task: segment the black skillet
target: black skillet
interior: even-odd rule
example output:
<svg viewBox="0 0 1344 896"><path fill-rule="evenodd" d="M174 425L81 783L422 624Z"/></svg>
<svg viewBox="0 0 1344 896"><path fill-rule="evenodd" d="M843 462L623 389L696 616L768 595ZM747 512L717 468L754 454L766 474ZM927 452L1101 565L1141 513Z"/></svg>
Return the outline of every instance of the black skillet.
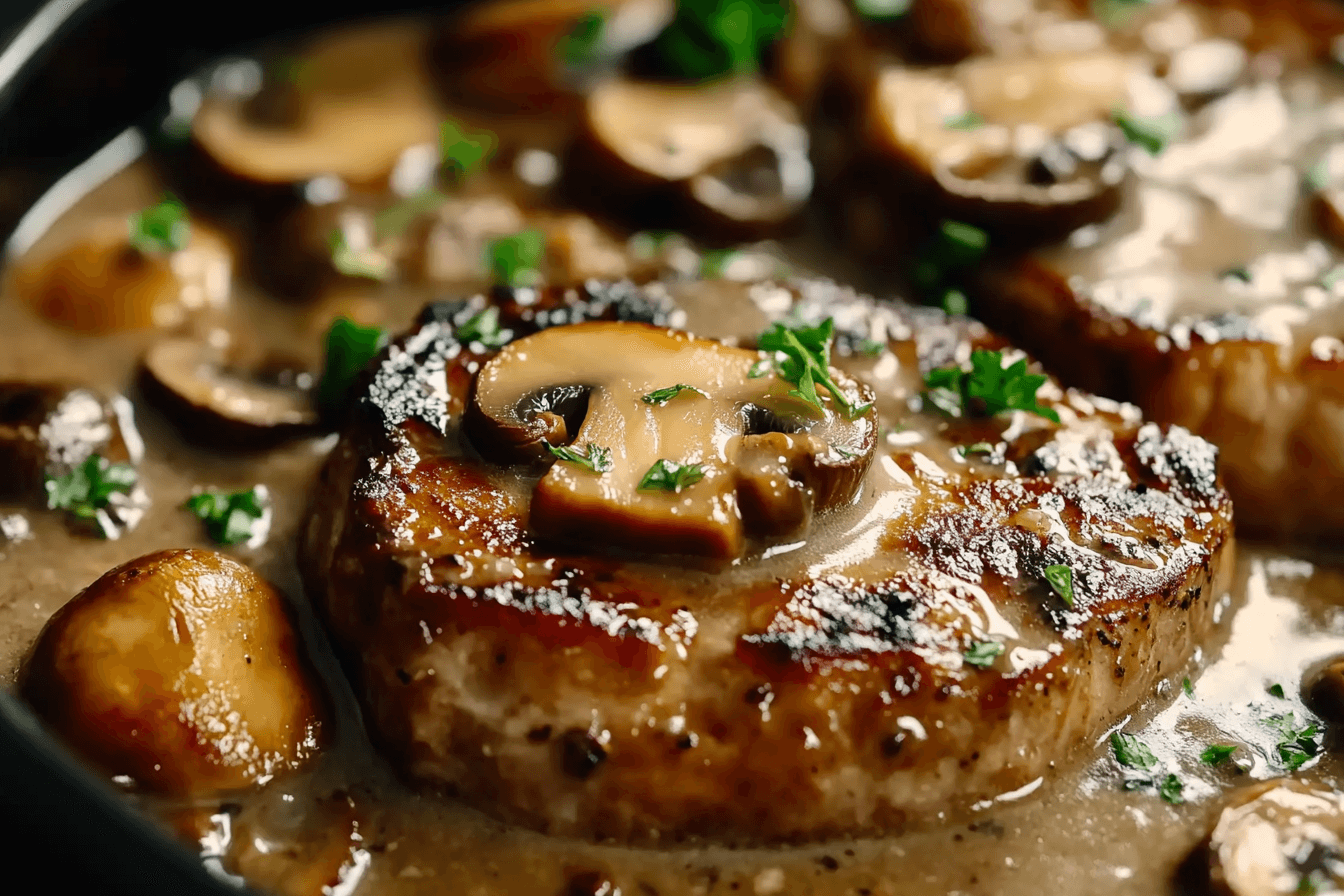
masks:
<svg viewBox="0 0 1344 896"><path fill-rule="evenodd" d="M311 6L279 0L232 0L219 6L157 0L0 0L0 121L0 239L8 239L24 212L64 175L134 123L148 120L173 84L223 53L244 51L255 42L338 21L410 11L449 9L462 0L330 0ZM112 896L219 896L244 892L210 877L196 857L134 811L125 800L51 738L18 700L0 691L0 849L4 856L0 893L94 893Z"/></svg>

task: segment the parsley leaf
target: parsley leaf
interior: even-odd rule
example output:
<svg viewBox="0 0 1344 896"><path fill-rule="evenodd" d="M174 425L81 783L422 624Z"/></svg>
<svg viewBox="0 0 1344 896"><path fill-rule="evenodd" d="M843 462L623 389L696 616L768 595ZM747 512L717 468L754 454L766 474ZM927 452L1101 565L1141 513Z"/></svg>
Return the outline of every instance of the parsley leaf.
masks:
<svg viewBox="0 0 1344 896"><path fill-rule="evenodd" d="M709 250L701 254L699 276L703 279L721 279L729 266L738 255L736 250Z"/></svg>
<svg viewBox="0 0 1344 896"><path fill-rule="evenodd" d="M1178 805L1184 802L1182 794L1184 785L1175 774L1168 774L1158 786L1158 794L1165 801L1173 805Z"/></svg>
<svg viewBox="0 0 1344 896"><path fill-rule="evenodd" d="M129 216L130 244L139 251L147 253L168 253L183 249L190 240L191 229L185 205L170 195L166 195L156 204Z"/></svg>
<svg viewBox="0 0 1344 896"><path fill-rule="evenodd" d="M1193 687L1189 677L1184 677L1182 684L1182 689L1187 697L1193 697Z"/></svg>
<svg viewBox="0 0 1344 896"><path fill-rule="evenodd" d="M704 473L702 465L696 464L682 464L665 459L660 459L651 466L638 485L638 490L658 490L676 492L703 479Z"/></svg>
<svg viewBox="0 0 1344 896"><path fill-rule="evenodd" d="M545 254L546 242L545 233L538 229L530 229L492 241L487 248L488 267L497 283L513 287L535 287L541 279L539 270Z"/></svg>
<svg viewBox="0 0 1344 896"><path fill-rule="evenodd" d="M868 338L859 341L855 347L858 352L868 357L876 358L881 356L887 350L887 345L885 342Z"/></svg>
<svg viewBox="0 0 1344 896"><path fill-rule="evenodd" d="M1006 368L1002 367L1002 352L977 349L971 355L971 372L955 366L931 370L924 379L929 391L924 394L937 408L950 415L958 411L968 416L991 416L1006 410L1024 410L1058 423L1060 418L1053 409L1039 405L1036 401L1036 391L1048 380L1045 375L1027 373L1026 358L1020 359Z"/></svg>
<svg viewBox="0 0 1344 896"><path fill-rule="evenodd" d="M578 18L570 30L561 41L558 48L560 58L566 65L577 66L589 64L600 58L602 53L607 14L602 10L594 10L586 13Z"/></svg>
<svg viewBox="0 0 1344 896"><path fill-rule="evenodd" d="M586 454L582 454L570 446L554 446L542 441L549 452L560 460L578 465L594 472L601 473L607 472L613 469L613 463L611 449L588 442Z"/></svg>
<svg viewBox="0 0 1344 896"><path fill-rule="evenodd" d="M762 52L767 45L782 34L791 16L790 5L784 0L679 0L675 17L654 42L653 49L667 73L692 81L700 81L736 74L750 74L758 69Z"/></svg>
<svg viewBox="0 0 1344 896"><path fill-rule="evenodd" d="M372 248L368 248L357 250L350 247L341 228L336 228L329 234L328 243L333 267L340 273L346 276L377 280L387 280L392 274L392 262L383 254Z"/></svg>
<svg viewBox="0 0 1344 896"><path fill-rule="evenodd" d="M263 504L266 493L265 487L257 486L251 489L230 493L218 491L204 491L191 496L182 506L204 522L207 533L214 542L223 545L231 545L246 542L255 534L258 522L264 517L265 511Z"/></svg>
<svg viewBox="0 0 1344 896"><path fill-rule="evenodd" d="M1276 745L1276 752L1281 763L1290 771L1295 771L1319 753L1321 747L1319 727L1313 723L1299 728L1294 712L1272 716L1263 720L1264 724L1277 732L1281 738Z"/></svg>
<svg viewBox="0 0 1344 896"><path fill-rule="evenodd" d="M472 132L465 129L456 121L445 119L440 126L440 163L443 171L451 180L460 181L477 172L493 155L497 146L497 138L490 131Z"/></svg>
<svg viewBox="0 0 1344 896"><path fill-rule="evenodd" d="M364 327L342 317L333 322L325 337L325 359L323 372L317 386L316 396L319 406L329 412L337 410L344 404L349 391L362 371L387 343L387 332L379 327Z"/></svg>
<svg viewBox="0 0 1344 896"><path fill-rule="evenodd" d="M428 187L379 211L374 217L374 241L379 242L403 233L414 219L438 207L447 197L442 191L434 187Z"/></svg>
<svg viewBox="0 0 1344 896"><path fill-rule="evenodd" d="M1073 573L1069 566L1061 564L1057 564L1044 567L1043 572L1044 578L1051 587L1064 601L1070 607L1074 607Z"/></svg>
<svg viewBox="0 0 1344 896"><path fill-rule="evenodd" d="M98 454L92 454L82 463L63 476L43 476L48 508L66 510L79 519L88 520L96 519L100 510L109 506L113 493L129 493L135 486L138 478L135 469L128 464L112 463Z"/></svg>
<svg viewBox="0 0 1344 896"><path fill-rule="evenodd" d="M476 342L487 348L495 349L500 348L512 340L513 331L499 326L499 307L490 305L480 311L456 328L454 335L458 342L465 345Z"/></svg>
<svg viewBox="0 0 1344 896"><path fill-rule="evenodd" d="M1333 290L1334 286L1344 278L1344 265L1337 265L1333 267L1320 278L1319 285L1326 290Z"/></svg>
<svg viewBox="0 0 1344 896"><path fill-rule="evenodd" d="M970 649L965 652L963 658L966 663L982 668L986 668L993 664L994 659L1003 653L1005 648L1001 642L993 641L975 643Z"/></svg>
<svg viewBox="0 0 1344 896"><path fill-rule="evenodd" d="M1218 279L1233 279L1238 280L1244 283L1250 283L1252 279L1252 274L1245 265L1231 267L1218 273Z"/></svg>
<svg viewBox="0 0 1344 896"><path fill-rule="evenodd" d="M959 446L959 450L963 457L975 454L993 454L995 449L991 443L981 441L968 446Z"/></svg>
<svg viewBox="0 0 1344 896"><path fill-rule="evenodd" d="M777 378L797 386L790 394L821 410L823 406L816 390L817 385L825 388L847 416L853 418L867 411L871 405L856 406L841 390L829 373L830 350L834 327L834 319L828 318L816 327L800 326L792 328L783 323L776 323L758 338L757 347L762 351L774 353L774 367Z"/></svg>
<svg viewBox="0 0 1344 896"><path fill-rule="evenodd" d="M907 14L914 0L854 0L855 11L863 18L873 21L885 21L899 18Z"/></svg>
<svg viewBox="0 0 1344 896"><path fill-rule="evenodd" d="M973 111L969 111L960 115L945 118L943 123L945 128L956 130L973 130L982 127L985 123L983 116Z"/></svg>
<svg viewBox="0 0 1344 896"><path fill-rule="evenodd" d="M1114 732L1109 739L1116 759L1124 767L1147 770L1157 766L1157 759L1148 747L1136 737L1118 732Z"/></svg>
<svg viewBox="0 0 1344 896"><path fill-rule="evenodd" d="M644 403L662 406L667 404L670 400L686 391L697 393L707 398L710 397L701 389L683 384L676 385L655 390L641 397Z"/></svg>
<svg viewBox="0 0 1344 896"><path fill-rule="evenodd" d="M1142 148L1150 155L1155 156L1161 153L1165 147L1181 130L1182 120L1179 113L1174 112L1152 117L1136 117L1121 109L1115 109L1113 113L1113 119L1128 141Z"/></svg>
<svg viewBox="0 0 1344 896"><path fill-rule="evenodd" d="M1200 755L1200 761L1206 765L1215 766L1219 765L1227 761L1238 748L1237 745L1214 744L1208 747L1203 750Z"/></svg>
<svg viewBox="0 0 1344 896"><path fill-rule="evenodd" d="M1270 695L1280 699L1285 699L1285 693L1281 684L1277 683L1272 683L1267 689L1267 691Z"/></svg>

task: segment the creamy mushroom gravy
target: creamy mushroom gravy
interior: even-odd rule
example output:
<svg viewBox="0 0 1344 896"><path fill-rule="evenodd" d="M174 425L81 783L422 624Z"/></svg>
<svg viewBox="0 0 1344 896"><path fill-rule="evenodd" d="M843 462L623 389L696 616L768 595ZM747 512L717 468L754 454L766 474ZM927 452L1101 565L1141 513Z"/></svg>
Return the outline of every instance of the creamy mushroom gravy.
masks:
<svg viewBox="0 0 1344 896"><path fill-rule="evenodd" d="M4 507L6 541L0 541L0 680L7 685L40 628L58 607L104 571L134 556L163 548L208 545L199 521L179 509L182 501L201 485L234 490L265 483L275 511L265 544L233 551L291 597L305 637L337 706L335 739L313 767L252 792L189 804L133 794L129 799L199 850L208 867L284 894L319 893L335 878L337 893L600 893L603 880L624 893L899 894L931 893L1164 892L1176 887L1177 868L1213 824L1223 794L1278 773L1272 758L1276 736L1261 720L1288 711L1307 717L1297 692L1304 671L1344 650L1344 575L1325 558L1303 559L1290 552L1242 546L1234 588L1220 600L1220 634L1187 669L1175 669L1123 730L1141 734L1164 766L1185 781L1184 805L1167 805L1150 790L1127 791L1105 740L1061 762L1056 773L941 823L887 837L778 849L731 849L694 845L658 850L631 849L550 838L498 824L440 797L411 791L373 752L359 723L354 699L303 599L294 558L295 535L330 438L301 440L264 452L230 455L193 448L153 409L137 401L137 421L147 449L139 474L153 501L143 522L115 541L73 535L60 514ZM82 336L41 322L10 291L0 306L0 377L60 380L75 371L84 382L134 396L138 358L159 336L151 332ZM286 304L244 287L231 294L230 305L195 321L199 332L224 321L315 368L325 323L340 312L402 330L428 296L422 289L391 290L335 286L313 305ZM33 252L58 244L95 216L123 217L157 199L162 189L148 165L137 163L91 191L43 236ZM685 325L704 336L754 333L765 321L749 311L726 321L718 308L691 308ZM1328 751L1293 776L1338 789L1344 766ZM1197 757L1208 743L1238 743L1237 764L1208 768ZM815 550L830 551L853 536L853 530L819 533ZM812 261L825 254L807 243L785 246L785 256ZM1268 693L1272 684L1283 685L1283 699Z"/></svg>

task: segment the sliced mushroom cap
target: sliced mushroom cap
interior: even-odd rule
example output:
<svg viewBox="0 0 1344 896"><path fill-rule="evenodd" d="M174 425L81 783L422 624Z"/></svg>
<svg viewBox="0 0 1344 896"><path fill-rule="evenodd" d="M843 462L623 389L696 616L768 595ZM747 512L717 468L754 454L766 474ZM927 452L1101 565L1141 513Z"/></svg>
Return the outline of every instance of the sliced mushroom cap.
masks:
<svg viewBox="0 0 1344 896"><path fill-rule="evenodd" d="M360 187L384 184L406 148L436 141L442 117L423 69L424 36L419 29L402 23L335 32L319 40L292 66L285 68L291 83L263 86L265 90L290 92L284 121L256 115L261 106L251 103L252 96L209 94L192 120L192 136L198 147L227 173L242 180L264 184L293 184L324 175L335 176Z"/></svg>
<svg viewBox="0 0 1344 896"><path fill-rule="evenodd" d="M79 238L49 251L37 251L15 266L12 283L19 298L48 320L79 331L97 333L179 325L190 313L225 306L231 286L234 253L223 237L207 225L193 220L190 239L184 248L170 253L144 252L131 245L127 218L108 218L96 220Z"/></svg>
<svg viewBox="0 0 1344 896"><path fill-rule="evenodd" d="M585 16L598 16L603 20L592 48L595 55L610 59L654 38L671 19L675 9L671 0L504 0L500 2L473 5L447 21L431 48L431 61L448 94L454 100L482 109L507 112L548 113L573 111L578 100L566 63L565 40Z"/></svg>
<svg viewBox="0 0 1344 896"><path fill-rule="evenodd" d="M579 192L600 194L623 210L638 208L644 219L661 211L671 224L684 220L695 226L734 236L758 236L779 228L798 213L810 195L813 179L806 132L794 108L773 89L760 81L747 79L693 87L615 79L596 88L587 98L584 133L573 164Z"/></svg>
<svg viewBox="0 0 1344 896"><path fill-rule="evenodd" d="M96 453L113 463L138 463L144 448L134 424L130 402L119 396L107 397L82 386L51 383L0 382L0 498L31 500L43 496L44 475L63 476Z"/></svg>
<svg viewBox="0 0 1344 896"><path fill-rule="evenodd" d="M467 435L483 456L503 464L551 460L547 445L568 445L583 455L597 447L610 451L610 469L594 470L568 460L554 462L533 491L530 524L538 536L591 546L602 545L643 554L690 554L728 561L743 554L748 536L772 538L801 535L814 514L852 500L874 453L875 421L871 407L850 419L828 399L821 410L788 394L793 387L771 375L751 377L760 354L648 325L625 323L589 323L549 329L510 344L481 368L463 420ZM697 465L704 477L677 490L640 489L646 474L662 460ZM834 370L832 376L857 406L872 402L871 390ZM673 386L690 387L662 402L645 397Z"/></svg>
<svg viewBox="0 0 1344 896"><path fill-rule="evenodd" d="M186 438L212 445L262 445L312 433L319 423L317 408L304 381L309 375L264 359L250 362L230 359L228 352L189 337L172 337L156 343L144 356L142 378L147 396L162 408Z"/></svg>
<svg viewBox="0 0 1344 896"><path fill-rule="evenodd" d="M1272 896L1333 891L1344 888L1344 794L1283 780L1256 785L1246 790L1222 811L1210 836L1208 851L1210 884L1213 891L1226 896Z"/></svg>
<svg viewBox="0 0 1344 896"><path fill-rule="evenodd" d="M1046 241L1105 218L1118 208L1126 172L1122 135L1108 123L1115 108L1125 105L1129 61L1116 53L1100 52L1027 59L976 59L950 69L919 70L895 67L885 69L872 85L865 137L876 164L895 163L897 182L916 198L933 200L944 216L984 227L1013 243Z"/></svg>

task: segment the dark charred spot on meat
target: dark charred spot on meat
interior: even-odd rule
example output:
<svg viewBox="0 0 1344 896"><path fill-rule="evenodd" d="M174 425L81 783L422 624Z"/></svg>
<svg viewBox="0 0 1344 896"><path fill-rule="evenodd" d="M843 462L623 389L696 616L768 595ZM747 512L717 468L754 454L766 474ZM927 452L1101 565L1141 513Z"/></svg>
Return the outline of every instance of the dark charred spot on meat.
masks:
<svg viewBox="0 0 1344 896"><path fill-rule="evenodd" d="M567 731L561 736L559 744L561 767L566 775L580 781L586 780L607 760L607 752L599 741L587 730L575 728Z"/></svg>
<svg viewBox="0 0 1344 896"><path fill-rule="evenodd" d="M1146 471L1166 486L1179 488L1191 497L1202 502L1214 502L1220 495L1218 480L1218 448L1181 427L1171 427L1165 431L1155 424L1145 424L1138 432L1134 444L1134 452Z"/></svg>
<svg viewBox="0 0 1344 896"><path fill-rule="evenodd" d="M563 896L620 896L621 890L600 871L580 871L571 874L566 884Z"/></svg>
<svg viewBox="0 0 1344 896"><path fill-rule="evenodd" d="M698 745L699 739L698 735L694 733L689 733L678 738L676 742L676 746L678 750L683 751L689 750L694 748Z"/></svg>
<svg viewBox="0 0 1344 896"><path fill-rule="evenodd" d="M883 756L889 759L894 759L900 755L904 747L907 736L905 732L899 732L882 738L879 743L879 747Z"/></svg>
<svg viewBox="0 0 1344 896"><path fill-rule="evenodd" d="M402 684L411 684L412 679L408 672L402 668L397 668L395 671L396 676Z"/></svg>
<svg viewBox="0 0 1344 896"><path fill-rule="evenodd" d="M536 727L528 731L526 736L528 741L535 744L544 743L551 738L553 727L549 724Z"/></svg>

